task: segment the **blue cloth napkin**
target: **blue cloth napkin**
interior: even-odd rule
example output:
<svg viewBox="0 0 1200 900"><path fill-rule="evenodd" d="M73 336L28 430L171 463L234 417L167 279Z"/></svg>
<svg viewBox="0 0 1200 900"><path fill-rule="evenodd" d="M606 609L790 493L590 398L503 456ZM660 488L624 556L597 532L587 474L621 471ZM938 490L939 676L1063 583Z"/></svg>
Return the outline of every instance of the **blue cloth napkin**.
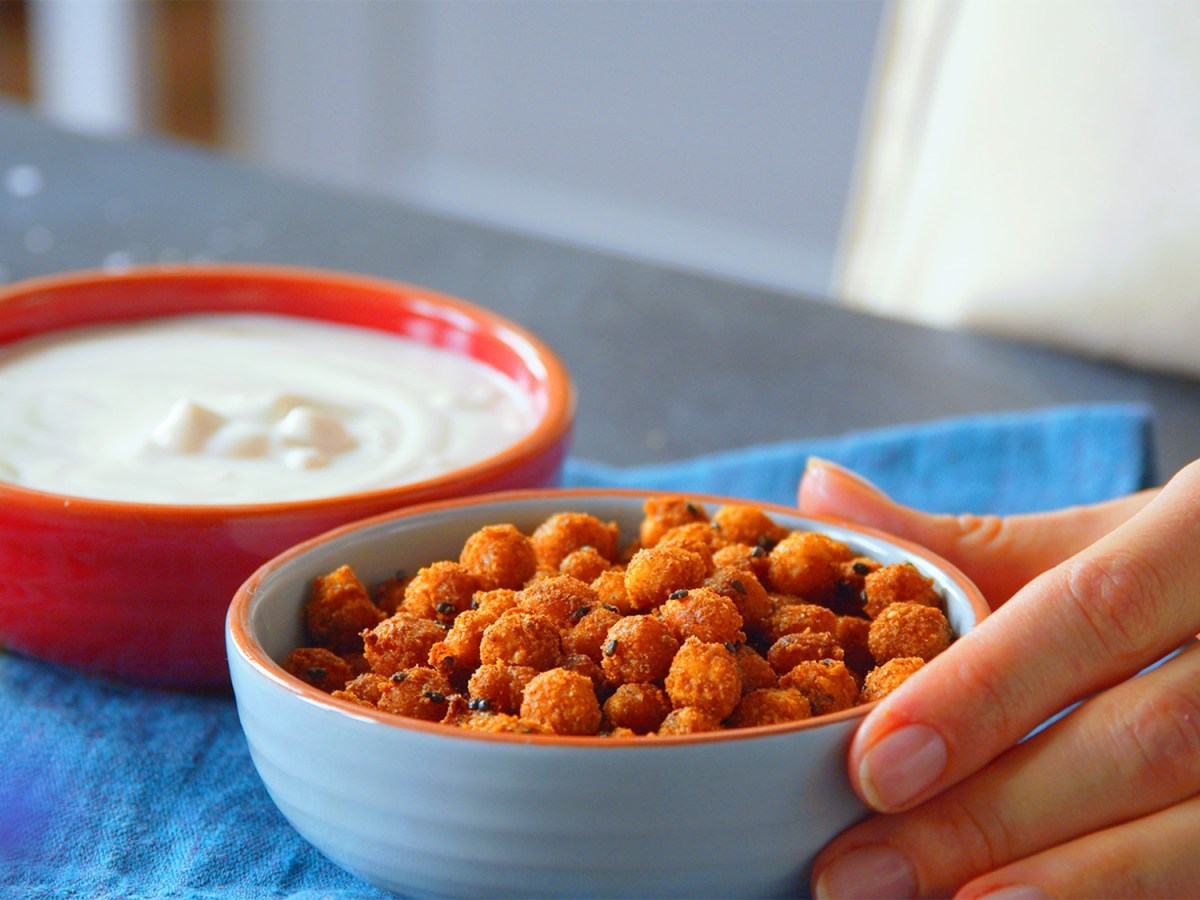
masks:
<svg viewBox="0 0 1200 900"><path fill-rule="evenodd" d="M365 900L385 896L332 864L303 841L276 810L254 771L231 697L154 690L110 682L18 656L0 653L0 896L27 898L339 898ZM582 486L636 486L668 491L722 494L791 504L807 457L815 454L850 466L905 502L925 509L1004 513L1035 510L1103 500L1147 486L1153 480L1149 409L1138 406L1102 405L964 418L726 452L670 464L624 469L573 459L566 468L565 483Z"/></svg>

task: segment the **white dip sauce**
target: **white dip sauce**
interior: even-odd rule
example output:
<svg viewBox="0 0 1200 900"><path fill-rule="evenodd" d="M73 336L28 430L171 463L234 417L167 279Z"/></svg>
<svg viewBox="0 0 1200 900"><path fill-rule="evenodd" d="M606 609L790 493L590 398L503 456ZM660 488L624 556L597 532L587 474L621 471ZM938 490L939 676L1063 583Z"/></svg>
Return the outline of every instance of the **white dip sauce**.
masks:
<svg viewBox="0 0 1200 900"><path fill-rule="evenodd" d="M0 348L0 479L35 489L91 498L147 502L208 504L267 502L314 498L393 486L429 478L495 454L533 430L535 415L527 398L504 375L466 356L369 329L274 315L221 314L184 316L112 326L81 328Z"/></svg>

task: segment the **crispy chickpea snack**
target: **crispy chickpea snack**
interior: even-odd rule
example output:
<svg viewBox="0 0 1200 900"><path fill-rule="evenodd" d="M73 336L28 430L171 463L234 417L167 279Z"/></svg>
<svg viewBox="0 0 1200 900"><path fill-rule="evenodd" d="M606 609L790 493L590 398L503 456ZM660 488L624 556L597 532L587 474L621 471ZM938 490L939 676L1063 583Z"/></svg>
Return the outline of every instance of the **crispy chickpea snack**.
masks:
<svg viewBox="0 0 1200 900"><path fill-rule="evenodd" d="M417 571L368 588L347 565L316 579L304 612L307 644L292 651L282 666L292 675L341 700L395 714L480 731L631 739L791 722L844 710L884 697L950 644L954 637L935 583L907 561L885 565L822 533L785 529L754 505L724 505L710 516L701 504L685 497L660 496L647 499L635 539L622 546L616 524L581 512L559 511L526 534L508 522L485 526L465 539L458 559L431 560Z"/></svg>

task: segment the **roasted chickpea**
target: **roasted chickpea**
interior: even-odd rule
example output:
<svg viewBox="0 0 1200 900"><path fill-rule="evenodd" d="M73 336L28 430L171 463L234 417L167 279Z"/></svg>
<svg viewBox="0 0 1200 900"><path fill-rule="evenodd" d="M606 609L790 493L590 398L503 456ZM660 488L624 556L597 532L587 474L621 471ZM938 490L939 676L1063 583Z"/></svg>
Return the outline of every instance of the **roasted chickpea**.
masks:
<svg viewBox="0 0 1200 900"><path fill-rule="evenodd" d="M948 621L940 609L916 603L904 602L894 602L885 607L872 622L868 634L868 648L878 664L899 657L918 657L928 662L948 647L951 640L951 631Z"/></svg>
<svg viewBox="0 0 1200 900"><path fill-rule="evenodd" d="M936 589L933 580L925 576L912 564L906 562L885 566L866 575L864 579L865 613L874 619L891 603L904 602L936 607L941 607L941 598Z"/></svg>
<svg viewBox="0 0 1200 900"><path fill-rule="evenodd" d="M639 550L628 563L625 574L625 589L628 602L633 609L644 612L663 604L673 592L701 586L707 574L707 568L702 557L692 551L682 547L663 546Z"/></svg>
<svg viewBox="0 0 1200 900"><path fill-rule="evenodd" d="M480 663L504 663L531 667L541 672L557 666L562 656L560 632L558 626L547 618L518 608L505 613L485 629L480 644Z"/></svg>
<svg viewBox="0 0 1200 900"><path fill-rule="evenodd" d="M828 632L806 631L784 635L772 644L767 654L767 659L773 670L780 675L784 675L800 662L827 659L844 660L844 650L837 642L834 635Z"/></svg>
<svg viewBox="0 0 1200 900"><path fill-rule="evenodd" d="M599 664L603 658L603 646L607 642L609 629L623 617L614 610L598 604L578 608L572 616L576 623L562 638L563 650L569 654L583 654Z"/></svg>
<svg viewBox="0 0 1200 900"><path fill-rule="evenodd" d="M609 628L603 647L601 665L606 678L613 684L654 682L665 678L680 644L660 620L650 615L625 616Z"/></svg>
<svg viewBox="0 0 1200 900"><path fill-rule="evenodd" d="M420 569L407 585L401 609L411 615L440 622L449 625L458 613L470 607L475 593L480 587L474 575L458 562L445 560L436 562Z"/></svg>
<svg viewBox="0 0 1200 900"><path fill-rule="evenodd" d="M751 571L726 566L719 567L706 579L705 586L730 599L735 605L742 618L745 630L752 634L760 634L765 630L768 619L776 606L756 575Z"/></svg>
<svg viewBox="0 0 1200 900"><path fill-rule="evenodd" d="M344 659L326 648L318 647L302 647L292 651L284 661L283 668L292 675L326 693L342 690L355 676L353 669Z"/></svg>
<svg viewBox="0 0 1200 900"><path fill-rule="evenodd" d="M638 735L642 735L657 731L673 707L665 691L655 684L639 683L627 683L619 686L605 702L603 708L604 717L612 729L626 728Z"/></svg>
<svg viewBox="0 0 1200 900"><path fill-rule="evenodd" d="M526 685L520 711L521 718L544 725L556 734L581 736L597 734L601 720L601 711L591 679L580 673L562 668L555 668L534 676Z"/></svg>
<svg viewBox="0 0 1200 900"><path fill-rule="evenodd" d="M719 722L730 715L742 697L742 675L734 653L722 644L704 642L691 636L682 645L671 663L664 684L674 708L690 707L703 711Z"/></svg>
<svg viewBox="0 0 1200 900"><path fill-rule="evenodd" d="M823 659L799 662L790 672L780 678L779 687L797 690L808 699L814 717L854 707L858 700L859 688L852 674L840 660Z"/></svg>
<svg viewBox="0 0 1200 900"><path fill-rule="evenodd" d="M722 506L713 514L712 523L714 527L727 543L762 547L769 550L787 535L788 529L775 523L767 514L757 507L743 504L728 504Z"/></svg>
<svg viewBox="0 0 1200 900"><path fill-rule="evenodd" d="M689 707L674 708L666 717L655 734L662 736L681 735L706 732L721 728L721 722L706 711Z"/></svg>
<svg viewBox="0 0 1200 900"><path fill-rule="evenodd" d="M431 647L448 636L446 628L437 622L415 616L401 611L379 623L374 629L364 632L362 638L364 655L372 670L378 674L389 676L395 672L427 664Z"/></svg>
<svg viewBox="0 0 1200 900"><path fill-rule="evenodd" d="M568 632L578 620L579 610L590 608L598 603L598 595L590 585L569 575L553 574L537 579L518 592L518 607L547 619L555 624L561 632Z"/></svg>
<svg viewBox="0 0 1200 900"><path fill-rule="evenodd" d="M696 522L708 523L709 519L706 511L701 504L680 496L658 496L647 499L643 505L643 518L639 528L640 542L644 548L654 547L666 532L675 527Z"/></svg>
<svg viewBox="0 0 1200 900"><path fill-rule="evenodd" d="M865 703L881 699L891 693L925 665L925 660L914 657L896 657L874 668L866 675L860 697L860 702Z"/></svg>
<svg viewBox="0 0 1200 900"><path fill-rule="evenodd" d="M589 584L599 577L613 565L593 547L587 546L570 553L563 559L558 571Z"/></svg>
<svg viewBox="0 0 1200 900"><path fill-rule="evenodd" d="M747 639L742 629L743 620L734 601L710 588L701 587L690 590L679 591L671 595L658 611L659 617L680 643L693 636L705 642L735 644Z"/></svg>
<svg viewBox="0 0 1200 900"><path fill-rule="evenodd" d="M607 560L616 560L619 529L615 523L602 521L593 515L574 512L561 512L550 516L536 528L531 537L539 562L548 568L557 570L563 561L569 554L586 546L590 546Z"/></svg>
<svg viewBox="0 0 1200 900"><path fill-rule="evenodd" d="M806 630L816 632L835 632L837 624L837 616L826 607L815 604L791 601L787 598L777 598L777 606L767 619L765 634L772 643L787 634L800 633Z"/></svg>
<svg viewBox="0 0 1200 900"><path fill-rule="evenodd" d="M729 727L740 728L776 724L811 718L812 712L808 699L799 690L771 687L753 690L743 697L728 720Z"/></svg>
<svg viewBox="0 0 1200 900"><path fill-rule="evenodd" d="M538 670L530 667L504 664L483 663L473 672L468 682L468 690L471 699L479 710L514 714L519 711L525 687L532 678L538 674Z"/></svg>
<svg viewBox="0 0 1200 900"><path fill-rule="evenodd" d="M793 595L814 603L824 601L834 596L842 562L853 558L853 553L847 545L818 532L791 532L770 550L768 568L768 588L773 591Z"/></svg>
<svg viewBox="0 0 1200 900"><path fill-rule="evenodd" d="M315 579L313 595L305 607L305 625L312 643L337 652L362 650L361 631L375 627L384 619L384 614L371 600L368 593L349 565L343 565L334 571Z"/></svg>
<svg viewBox="0 0 1200 900"><path fill-rule="evenodd" d="M532 540L510 523L483 527L468 537L462 549L459 560L460 564L475 577L479 589L490 590L498 588L519 589L535 574L538 564L537 556Z"/></svg>
<svg viewBox="0 0 1200 900"><path fill-rule="evenodd" d="M382 688L377 705L380 710L408 717L427 721L440 722L446 714L448 701L453 692L451 685L442 675L427 667L415 667L394 673L389 678L389 683Z"/></svg>

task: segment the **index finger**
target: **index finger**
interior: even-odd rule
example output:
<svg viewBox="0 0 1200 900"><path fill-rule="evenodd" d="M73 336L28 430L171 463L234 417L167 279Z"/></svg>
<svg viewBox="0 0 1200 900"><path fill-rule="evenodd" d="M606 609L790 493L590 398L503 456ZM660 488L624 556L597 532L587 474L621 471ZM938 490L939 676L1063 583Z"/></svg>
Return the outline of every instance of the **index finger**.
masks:
<svg viewBox="0 0 1200 900"><path fill-rule="evenodd" d="M895 812L913 806L980 769L1046 719L1078 699L1125 679L1200 631L1200 463L1193 463L1179 474L1137 515L1089 548L1030 583L1000 609L930 663L872 711L856 734L850 753L850 776L863 799L876 811Z"/></svg>

